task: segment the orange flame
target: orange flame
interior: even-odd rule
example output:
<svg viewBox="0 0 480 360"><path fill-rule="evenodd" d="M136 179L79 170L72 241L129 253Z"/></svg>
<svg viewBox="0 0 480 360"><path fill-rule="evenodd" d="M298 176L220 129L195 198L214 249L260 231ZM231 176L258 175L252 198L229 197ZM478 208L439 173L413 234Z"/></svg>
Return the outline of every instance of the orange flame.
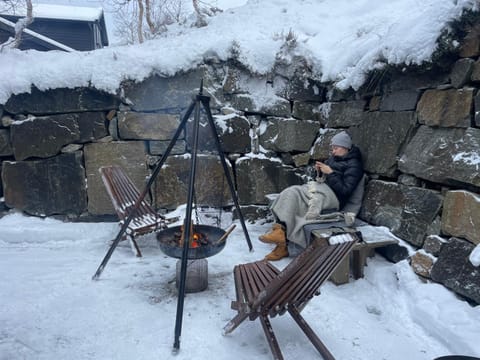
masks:
<svg viewBox="0 0 480 360"><path fill-rule="evenodd" d="M190 247L192 248L196 248L200 246L200 242L199 241L200 237L198 233L194 233L192 237L192 242L191 240Z"/></svg>

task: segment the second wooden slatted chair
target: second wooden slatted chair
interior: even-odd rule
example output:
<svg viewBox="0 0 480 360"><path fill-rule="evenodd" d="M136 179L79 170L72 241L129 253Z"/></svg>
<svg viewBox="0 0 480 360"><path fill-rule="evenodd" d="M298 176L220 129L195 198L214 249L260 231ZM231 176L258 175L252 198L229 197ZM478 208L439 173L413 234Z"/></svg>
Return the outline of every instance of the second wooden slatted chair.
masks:
<svg viewBox="0 0 480 360"><path fill-rule="evenodd" d="M334 236L330 239L330 243L325 239L317 239L281 271L265 260L234 266L234 277L236 292L236 301L232 301L232 308L239 313L224 327L224 334L230 333L247 318L252 321L259 318L272 353L275 359L284 359L269 319L288 312L320 353L324 359L334 360L333 356L300 313L303 308L315 295L319 295L319 288L332 274L344 258L349 255L359 238L357 234L352 233ZM337 241L337 244L329 245Z"/></svg>

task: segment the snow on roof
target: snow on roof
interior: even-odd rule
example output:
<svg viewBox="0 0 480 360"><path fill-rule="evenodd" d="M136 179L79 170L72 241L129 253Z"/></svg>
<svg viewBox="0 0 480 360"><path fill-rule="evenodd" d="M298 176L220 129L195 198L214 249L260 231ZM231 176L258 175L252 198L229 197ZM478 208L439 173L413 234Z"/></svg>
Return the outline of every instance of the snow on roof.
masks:
<svg viewBox="0 0 480 360"><path fill-rule="evenodd" d="M103 9L100 7L84 7L64 5L42 4L33 4L33 16L39 18L70 20L93 22L100 19L103 15ZM7 14L21 16L26 16L26 10L25 6L18 6L14 12L10 11ZM5 13L2 9L0 5L0 13Z"/></svg>
<svg viewBox="0 0 480 360"><path fill-rule="evenodd" d="M50 44L57 48L68 52L75 51L77 51L76 50L63 44L52 39L46 36L40 34L36 32L29 29L25 29L22 31L33 37ZM15 23L12 22L7 20L0 16L0 23L2 23L6 25L15 29Z"/></svg>
<svg viewBox="0 0 480 360"><path fill-rule="evenodd" d="M314 1L292 0L263 0L259 1L248 1L245 5L229 9L208 19L208 26L200 28L191 25L196 20L192 16L185 24L173 24L161 38L138 45L109 47L85 53L55 53L47 52L7 50L0 53L0 104L5 103L11 95L30 91L32 84L41 90L64 87L94 86L98 89L116 94L123 80L141 81L154 73L171 76L180 71L186 71L204 63L206 58L224 61L232 57L232 48L238 55L238 60L255 73L264 74L271 72L278 58L290 63L298 56L304 57L317 78L325 82L333 82L339 89L358 89L365 81L369 72L383 67L387 64L420 64L430 60L438 45L437 40L450 22L460 17L465 10L478 10L478 0L332 0ZM286 38L290 32L295 36L290 48L286 47Z"/></svg>

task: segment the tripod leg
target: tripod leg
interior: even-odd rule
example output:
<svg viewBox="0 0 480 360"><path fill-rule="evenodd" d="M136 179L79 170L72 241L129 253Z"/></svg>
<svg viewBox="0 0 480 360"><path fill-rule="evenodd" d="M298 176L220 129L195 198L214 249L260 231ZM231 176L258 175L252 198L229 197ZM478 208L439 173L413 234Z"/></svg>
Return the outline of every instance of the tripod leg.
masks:
<svg viewBox="0 0 480 360"><path fill-rule="evenodd" d="M190 226L193 203L194 186L196 171L196 167L198 147L199 120L200 114L200 104L197 98L195 106L194 123L193 145L191 157L191 164L189 178L189 190L187 198L187 207L184 221L185 237L182 254L181 263L179 290L177 304L176 321L175 326L173 351L178 352L180 345L180 339L182 328L184 302L188 256L189 246L189 240L192 235Z"/></svg>
<svg viewBox="0 0 480 360"><path fill-rule="evenodd" d="M141 203L150 189L161 168L166 160L177 140L184 128L195 106L196 102L194 99L190 105L166 150L161 159L154 169L147 184L132 208L132 211L126 219L121 228L102 261L92 278L92 280L97 280L103 271L115 249L125 233L129 225L136 213Z"/></svg>

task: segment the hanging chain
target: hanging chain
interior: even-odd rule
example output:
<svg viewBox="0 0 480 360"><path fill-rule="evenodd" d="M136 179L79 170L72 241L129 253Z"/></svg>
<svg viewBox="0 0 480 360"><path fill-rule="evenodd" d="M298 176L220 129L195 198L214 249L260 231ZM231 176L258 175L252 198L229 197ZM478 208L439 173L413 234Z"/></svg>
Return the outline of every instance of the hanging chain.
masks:
<svg viewBox="0 0 480 360"><path fill-rule="evenodd" d="M195 220L197 225L199 225L200 224L199 217L197 202L195 189L194 187L193 192L194 208L195 216Z"/></svg>

